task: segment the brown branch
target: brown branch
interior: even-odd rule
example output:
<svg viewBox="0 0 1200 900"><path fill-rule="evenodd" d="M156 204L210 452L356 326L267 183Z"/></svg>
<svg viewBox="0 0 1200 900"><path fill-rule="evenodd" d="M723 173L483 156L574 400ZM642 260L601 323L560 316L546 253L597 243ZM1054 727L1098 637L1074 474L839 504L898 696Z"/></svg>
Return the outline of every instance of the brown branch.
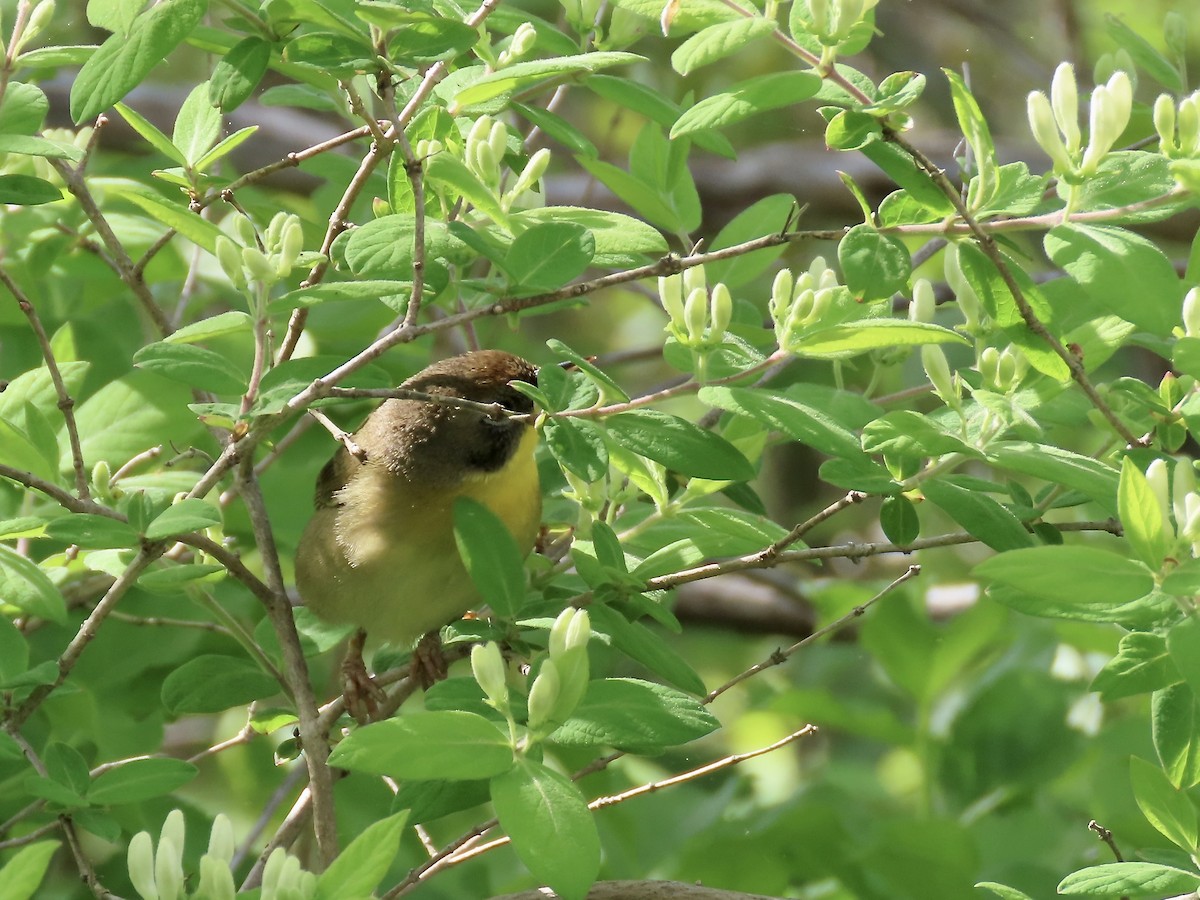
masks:
<svg viewBox="0 0 1200 900"><path fill-rule="evenodd" d="M12 293L20 308L27 318L38 342L58 399L58 407L63 415L70 446L76 485L76 492L79 498L85 500L89 499L88 479L74 412L75 401L69 394L63 380L48 336L33 304L4 266L0 264L0 281Z"/></svg>

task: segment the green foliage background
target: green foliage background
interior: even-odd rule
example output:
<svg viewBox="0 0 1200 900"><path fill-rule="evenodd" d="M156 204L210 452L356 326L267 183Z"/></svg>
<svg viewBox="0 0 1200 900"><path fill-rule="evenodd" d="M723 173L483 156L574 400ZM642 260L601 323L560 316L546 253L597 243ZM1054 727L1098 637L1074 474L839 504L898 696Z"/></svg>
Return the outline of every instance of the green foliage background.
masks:
<svg viewBox="0 0 1200 900"><path fill-rule="evenodd" d="M0 898L136 894L156 843L162 896L228 896L265 846L284 845L314 874L346 847L320 881L293 873L300 896L485 897L549 882L565 897L583 897L592 879L670 879L779 897L1168 896L1196 890L1197 670L1195 432L1200 257L1194 239L1200 117L1178 107L1179 144L1162 141L1162 94L1188 98L1200 21L1168 4L1014 4L986 37L964 9L936 3L614 3L391 4L383 0L89 2L86 20L25 0L0 4L5 52L0 82L0 664ZM332 396L331 386L388 390L432 360L473 346L503 347L543 365L540 465L546 504L546 554L503 560L493 622L460 622L445 635L460 660L474 641L503 641L533 672L509 675L500 700L465 662L395 719L358 728L338 710L337 633L286 603L292 556L310 509L311 483L335 443L303 410L313 406L351 431L375 400ZM1048 164L1020 101L1048 87L1059 59L1074 59L1085 133L1116 127L1098 166ZM439 849L491 819L493 807L515 843L429 872L415 821ZM581 692L549 729L528 720L527 694L550 659ZM1088 122L1088 94L1120 68L1134 82L1131 114ZM550 623L570 605L588 608L593 633L585 660L556 651ZM588 814L582 805L724 759L725 768ZM407 659L399 650L377 654L373 668L403 691ZM464 537L468 556L491 545L486 521ZM319 840L299 793L312 778Z"/></svg>

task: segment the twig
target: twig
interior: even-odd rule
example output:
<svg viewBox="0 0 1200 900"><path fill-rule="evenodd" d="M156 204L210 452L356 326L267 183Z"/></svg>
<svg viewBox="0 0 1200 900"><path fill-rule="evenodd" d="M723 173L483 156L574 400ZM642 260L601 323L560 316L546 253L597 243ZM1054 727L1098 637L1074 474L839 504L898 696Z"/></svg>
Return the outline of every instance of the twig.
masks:
<svg viewBox="0 0 1200 900"><path fill-rule="evenodd" d="M311 811L312 797L311 785L303 789L282 823L260 854L241 886L240 891L250 890L260 885L264 868L267 861L276 848L288 848L298 839Z"/></svg>
<svg viewBox="0 0 1200 900"><path fill-rule="evenodd" d="M1095 820L1090 820L1087 826L1089 830L1093 831L1101 841L1107 845L1117 862L1124 862L1123 856L1116 844L1111 831L1101 825Z"/></svg>
<svg viewBox="0 0 1200 900"><path fill-rule="evenodd" d="M701 778L721 770L780 749L801 738L817 732L817 726L809 724L770 745L746 752L732 755L663 780L644 784L619 794L600 797L592 800L587 807L593 811L618 804L638 797ZM454 866L511 842L511 838L504 836L445 858L439 869Z"/></svg>
<svg viewBox="0 0 1200 900"><path fill-rule="evenodd" d="M55 830L60 826L56 820L44 824L19 837L6 840L0 840L0 851L22 847L34 842ZM39 802L38 806L42 806L44 802Z"/></svg>
<svg viewBox="0 0 1200 900"><path fill-rule="evenodd" d="M707 705L731 688L764 670L783 663L792 655L805 646L829 634L840 630L851 621L864 615L867 610L904 583L918 576L921 571L920 565L912 565L901 575L872 597L835 621L821 628L787 648L782 650L777 649L765 660L751 667L719 687L709 692L702 701Z"/></svg>
<svg viewBox="0 0 1200 900"><path fill-rule="evenodd" d="M233 747L248 743L258 737L258 733L247 723L235 736L210 746L192 755L186 761L194 765L203 760Z"/></svg>
<svg viewBox="0 0 1200 900"><path fill-rule="evenodd" d="M157 445L141 452L132 457L117 470L110 478L110 484L115 483L126 477L138 466L145 462L158 458L163 452L163 445Z"/></svg>
<svg viewBox="0 0 1200 900"><path fill-rule="evenodd" d="M758 554L762 563L769 563L788 547L797 542L812 529L841 511L850 506L860 503L867 499L868 495L859 491L850 491L845 496L793 528L789 533L762 550Z"/></svg>
<svg viewBox="0 0 1200 900"><path fill-rule="evenodd" d="M34 306L4 266L0 264L0 281L13 295L22 311L26 316L37 339L58 399L58 407L63 415L70 446L78 498L89 499L88 478L74 413L75 402L66 389L50 341Z"/></svg>
<svg viewBox="0 0 1200 900"><path fill-rule="evenodd" d="M314 420L320 424L339 442L343 445L350 454L361 461L366 461L367 455L352 438L351 433L343 430L320 411L310 407L306 412Z"/></svg>
<svg viewBox="0 0 1200 900"><path fill-rule="evenodd" d="M237 870L249 852L249 848L254 844L273 818L278 808L307 774L303 766L294 766L276 788L263 807L258 818L237 849L230 863L231 869Z"/></svg>

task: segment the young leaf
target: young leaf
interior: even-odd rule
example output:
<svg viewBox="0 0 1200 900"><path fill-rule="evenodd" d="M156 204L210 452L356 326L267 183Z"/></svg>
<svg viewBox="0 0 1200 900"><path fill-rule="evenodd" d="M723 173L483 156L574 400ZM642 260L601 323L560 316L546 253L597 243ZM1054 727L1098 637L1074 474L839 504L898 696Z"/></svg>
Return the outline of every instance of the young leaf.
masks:
<svg viewBox="0 0 1200 900"><path fill-rule="evenodd" d="M753 16L713 25L698 32L687 39L671 55L671 66L681 75L687 75L699 68L730 56L757 39L775 31L777 26L773 20L757 16Z"/></svg>
<svg viewBox="0 0 1200 900"><path fill-rule="evenodd" d="M459 497L454 504L454 534L459 553L470 577L483 598L501 617L513 617L524 601L525 579L522 555L512 535L492 510L478 502L466 497Z"/></svg>
<svg viewBox="0 0 1200 900"><path fill-rule="evenodd" d="M758 113L798 103L815 95L821 85L821 78L814 73L793 71L775 73L754 77L740 82L734 90L705 98L683 113L671 128L670 136L673 140L695 132L729 126Z"/></svg>
<svg viewBox="0 0 1200 900"><path fill-rule="evenodd" d="M221 524L221 512L208 502L198 498L186 498L170 506L150 523L145 530L145 537L149 540L159 540L188 532L202 530L210 526Z"/></svg>
<svg viewBox="0 0 1200 900"><path fill-rule="evenodd" d="M44 877L54 853L61 845L56 841L40 841L20 848L0 869L0 882L4 887L4 900L29 900L33 898Z"/></svg>
<svg viewBox="0 0 1200 900"><path fill-rule="evenodd" d="M374 723L358 729L336 746L330 756L330 765L363 773L418 780L473 780L495 776L509 770L513 764L513 749L508 737L493 723L477 714L461 711L414 712L400 718Z"/></svg>
<svg viewBox="0 0 1200 900"><path fill-rule="evenodd" d="M906 497L900 494L895 494L884 499L880 511L880 525L886 537L894 543L902 546L912 543L920 534L920 520L914 504Z"/></svg>
<svg viewBox="0 0 1200 900"><path fill-rule="evenodd" d="M989 581L1007 586L1040 599L1061 610L1068 610L1076 606L1081 610L1093 607L1116 607L1147 595L1154 587L1153 574L1142 564L1098 547L1064 545L1031 547L1009 551L986 560L974 568L974 574Z"/></svg>
<svg viewBox="0 0 1200 900"><path fill-rule="evenodd" d="M1165 773L1176 788L1186 790L1200 782L1200 706L1194 693L1188 684L1180 683L1155 692L1152 697L1152 736L1154 745Z"/></svg>
<svg viewBox="0 0 1200 900"><path fill-rule="evenodd" d="M608 471L609 465L608 450L603 437L603 432L594 422L565 418L547 421L543 429L543 438L554 457L565 469L590 483L600 480Z"/></svg>
<svg viewBox="0 0 1200 900"><path fill-rule="evenodd" d="M604 422L608 436L619 445L635 453L660 463L669 469L685 475L716 480L745 481L755 477L755 467L731 444L713 432L704 430L684 419L654 410L638 409L610 416Z"/></svg>
<svg viewBox="0 0 1200 900"><path fill-rule="evenodd" d="M5 601L32 616L46 619L60 625L66 623L66 605L63 596L45 572L34 562L7 545L0 543L0 595Z"/></svg>
<svg viewBox="0 0 1200 900"><path fill-rule="evenodd" d="M912 271L912 260L906 245L897 237L883 234L870 225L860 224L850 229L838 245L838 258L845 277L846 287L866 301L887 298L905 288Z"/></svg>
<svg viewBox="0 0 1200 900"><path fill-rule="evenodd" d="M197 767L183 760L168 758L149 758L145 759L134 759L117 767L108 769L97 776L92 782L86 796L89 802L98 805L114 805L136 803L170 793L192 780L198 772Z"/></svg>
<svg viewBox="0 0 1200 900"><path fill-rule="evenodd" d="M243 39L232 48L217 62L208 85L208 94L210 103L225 113L231 112L247 100L261 80L269 64L271 56L271 44L260 37L252 36Z"/></svg>
<svg viewBox="0 0 1200 900"><path fill-rule="evenodd" d="M961 486L948 479L931 479L922 483L922 491L928 499L941 508L958 524L993 549L1000 552L1024 547L1031 547L1035 542L1018 517L1005 507L984 493Z"/></svg>
<svg viewBox="0 0 1200 900"><path fill-rule="evenodd" d="M162 703L169 713L176 715L192 713L215 713L275 694L280 690L276 681L247 659L241 657L208 654L194 657L171 671L163 681L161 692Z"/></svg>
<svg viewBox="0 0 1200 900"><path fill-rule="evenodd" d="M942 69L950 83L953 104L960 128L971 149L974 163L978 171L978 178L972 182L974 190L968 199L971 209L978 209L987 205L995 196L999 187L999 181L995 148L988 125L977 102L966 83L959 74L948 69Z"/></svg>
<svg viewBox="0 0 1200 900"><path fill-rule="evenodd" d="M1197 828L1197 817L1194 805L1187 795L1177 790L1159 767L1135 756L1130 758L1130 776L1135 798L1143 814L1158 831L1190 855L1195 851L1198 839Z"/></svg>
<svg viewBox="0 0 1200 900"><path fill-rule="evenodd" d="M206 154L218 139L221 129L221 114L209 101L209 84L205 82L195 86L182 103L176 119L172 139L172 143L184 157L186 166L191 166Z"/></svg>
<svg viewBox="0 0 1200 900"><path fill-rule="evenodd" d="M511 839L517 854L536 879L548 885L564 900L583 900L598 874L600 861L600 842L591 813L577 786L564 776L525 756L511 770L491 780L491 797L501 826Z"/></svg>
<svg viewBox="0 0 1200 900"><path fill-rule="evenodd" d="M1194 892L1200 884L1200 875L1170 866L1144 862L1120 862L1094 866L1074 872L1062 880L1057 888L1059 894L1071 896L1114 897L1125 895L1162 895Z"/></svg>
<svg viewBox="0 0 1200 900"><path fill-rule="evenodd" d="M795 345L796 353L808 356L825 356L837 354L856 354L890 347L950 343L968 343L963 336L951 330L931 323L915 322L903 319L878 318L855 321L813 331L803 336Z"/></svg>
<svg viewBox="0 0 1200 900"><path fill-rule="evenodd" d="M408 811L403 811L384 819L374 822L360 832L319 877L313 900L338 900L342 898L370 896L386 874L399 849L401 836L408 819Z"/></svg>
<svg viewBox="0 0 1200 900"><path fill-rule="evenodd" d="M134 354L133 363L139 368L154 372L166 378L204 390L227 394L243 392L246 388L246 377L232 361L214 351L191 344L158 342L143 347Z"/></svg>
<svg viewBox="0 0 1200 900"><path fill-rule="evenodd" d="M622 52L591 52L575 56L544 59L516 63L482 76L458 92L452 100L459 109L482 103L525 86L566 76L591 73L615 66L632 64L643 60L639 55Z"/></svg>
<svg viewBox="0 0 1200 900"><path fill-rule="evenodd" d="M1104 700L1109 702L1125 697L1155 691L1177 683L1181 680L1180 672L1173 663L1164 636L1151 632L1131 632L1122 636L1117 654L1098 672L1090 686L1090 690L1099 692Z"/></svg>
<svg viewBox="0 0 1200 900"><path fill-rule="evenodd" d="M127 34L112 34L82 67L71 89L70 110L73 121L79 123L91 119L121 99L144 79L146 75L189 35L206 12L208 0L165 0L137 16Z"/></svg>
<svg viewBox="0 0 1200 900"><path fill-rule="evenodd" d="M18 174L0 174L0 204L31 206L58 201L63 197L61 189L50 183L34 176Z"/></svg>
<svg viewBox="0 0 1200 900"><path fill-rule="evenodd" d="M65 542L87 548L125 548L138 546L138 535L135 529L125 522L102 515L78 513L60 517L48 523L45 530L45 536L53 540Z"/></svg>
<svg viewBox="0 0 1200 900"><path fill-rule="evenodd" d="M825 412L791 397L765 389L731 388L720 386L710 386L700 389L699 398L705 404L755 418L771 428L780 430L792 438L831 456L855 458L863 455L859 439L848 429Z"/></svg>
<svg viewBox="0 0 1200 900"><path fill-rule="evenodd" d="M508 273L515 287L522 293L534 293L552 290L565 284L582 273L591 262L595 253L595 240L590 231L578 224L565 222L546 222L531 227L518 236L511 246L505 262Z"/></svg>

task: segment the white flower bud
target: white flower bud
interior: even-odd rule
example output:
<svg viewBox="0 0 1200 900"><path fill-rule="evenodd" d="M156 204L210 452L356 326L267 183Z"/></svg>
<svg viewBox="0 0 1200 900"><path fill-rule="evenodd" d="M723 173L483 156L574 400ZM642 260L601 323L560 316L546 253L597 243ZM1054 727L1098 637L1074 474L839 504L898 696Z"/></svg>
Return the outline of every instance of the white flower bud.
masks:
<svg viewBox="0 0 1200 900"><path fill-rule="evenodd" d="M1173 157L1178 151L1178 144L1175 138L1175 105L1171 96L1166 94L1160 94L1156 100L1153 109L1153 120L1155 128L1160 140L1160 153Z"/></svg>
<svg viewBox="0 0 1200 900"><path fill-rule="evenodd" d="M218 813L214 818L206 855L227 864L232 860L235 850L235 838L231 821L224 813Z"/></svg>
<svg viewBox="0 0 1200 900"><path fill-rule="evenodd" d="M493 706L502 712L508 705L508 690L505 664L499 646L493 642L473 646L470 659L473 675Z"/></svg>
<svg viewBox="0 0 1200 900"><path fill-rule="evenodd" d="M498 165L503 158L507 151L507 139L508 133L506 125L502 122L495 122L488 135L488 144Z"/></svg>
<svg viewBox="0 0 1200 900"><path fill-rule="evenodd" d="M1186 337L1200 337L1200 288L1193 287L1186 293L1182 307L1182 319Z"/></svg>
<svg viewBox="0 0 1200 900"><path fill-rule="evenodd" d="M1063 62L1056 68L1052 81L1050 97L1055 119L1059 130L1063 136L1067 150L1072 153L1078 150L1081 144L1081 134L1078 120L1079 116L1076 78L1072 64Z"/></svg>
<svg viewBox="0 0 1200 900"><path fill-rule="evenodd" d="M683 281L683 287L685 295L689 294L696 289L700 289L707 292L707 282L705 268L701 265L691 267L683 271L682 275Z"/></svg>
<svg viewBox="0 0 1200 900"><path fill-rule="evenodd" d="M1097 87L1093 92L1090 105L1090 126L1089 143L1080 166L1080 172L1085 175L1093 174L1105 155L1109 152L1126 128L1132 110L1132 88L1128 75L1123 71L1116 71L1105 85Z"/></svg>
<svg viewBox="0 0 1200 900"><path fill-rule="evenodd" d="M689 294L685 301L684 308L684 317L689 344L696 345L703 343L704 333L707 322L707 311L708 297L706 291L702 288L695 288Z"/></svg>
<svg viewBox="0 0 1200 900"><path fill-rule="evenodd" d="M17 48L18 52L31 41L39 35L46 25L52 21L55 13L55 0L41 0L31 12Z"/></svg>
<svg viewBox="0 0 1200 900"><path fill-rule="evenodd" d="M685 319L684 314L683 281L681 274L676 274L658 278L659 295L664 309L668 315L669 319L667 330L675 332L683 328Z"/></svg>
<svg viewBox="0 0 1200 900"><path fill-rule="evenodd" d="M238 214L234 216L233 224L233 228L235 235L243 246L257 246L257 236L253 223L244 215Z"/></svg>
<svg viewBox="0 0 1200 900"><path fill-rule="evenodd" d="M1152 461L1144 474L1156 501L1166 534L1171 534L1174 530L1169 517L1172 506L1169 488L1169 479L1170 471L1166 461L1160 458Z"/></svg>
<svg viewBox="0 0 1200 900"><path fill-rule="evenodd" d="M977 332L985 314L982 304L962 271L958 244L951 244L944 250L944 276L955 296L964 319L966 330L971 333Z"/></svg>
<svg viewBox="0 0 1200 900"><path fill-rule="evenodd" d="M1196 493L1196 481L1194 468L1190 459L1182 458L1176 460L1172 472L1172 508L1177 528L1181 532L1187 522L1187 498Z"/></svg>
<svg viewBox="0 0 1200 900"><path fill-rule="evenodd" d="M534 188L545 172L550 162L551 152L548 148L542 148L531 156L511 190L506 194L506 202L510 205L523 194Z"/></svg>
<svg viewBox="0 0 1200 900"><path fill-rule="evenodd" d="M1055 117L1048 98L1043 92L1034 91L1027 96L1027 113L1032 133L1037 143L1051 159L1055 171L1061 174L1071 174L1075 168L1057 127Z"/></svg>
<svg viewBox="0 0 1200 900"><path fill-rule="evenodd" d="M1194 157L1200 149L1200 90L1190 95L1179 104L1178 125L1178 153L1184 157Z"/></svg>
<svg viewBox="0 0 1200 900"><path fill-rule="evenodd" d="M154 853L152 840L148 832L143 831L137 833L130 841L127 854L127 866L131 882L143 900L160 900L154 877Z"/></svg>
<svg viewBox="0 0 1200 900"><path fill-rule="evenodd" d="M931 283L926 279L918 279L913 286L913 297L908 310L910 320L919 323L929 323L933 320L936 308L936 301Z"/></svg>
<svg viewBox="0 0 1200 900"><path fill-rule="evenodd" d="M256 247L243 247L241 254L242 263L245 269L253 279L265 284L275 283L276 277L275 268L265 254Z"/></svg>
<svg viewBox="0 0 1200 900"><path fill-rule="evenodd" d="M733 301L728 287L720 281L713 288L710 300L710 316L711 328L710 339L714 344L722 340L732 319L733 309Z"/></svg>
<svg viewBox="0 0 1200 900"><path fill-rule="evenodd" d="M928 378L939 397L949 405L957 407L960 399L956 388L954 379L944 352L941 347L935 344L926 344L921 347L920 354L923 367Z"/></svg>
<svg viewBox="0 0 1200 900"><path fill-rule="evenodd" d="M979 353L977 359L977 368L981 375L984 384L988 387L994 389L998 389L998 377L1000 353L994 346L987 346Z"/></svg>
<svg viewBox="0 0 1200 900"><path fill-rule="evenodd" d="M530 729L536 731L551 720L559 695L560 679L553 659L545 659L529 692L528 703L528 725Z"/></svg>
<svg viewBox="0 0 1200 900"><path fill-rule="evenodd" d="M171 837L165 835L160 837L155 858L155 881L160 900L182 900L184 880L181 857L182 853L182 844L176 845Z"/></svg>
<svg viewBox="0 0 1200 900"><path fill-rule="evenodd" d="M199 862L199 882L193 896L197 900L235 900L236 894L232 873L227 862L220 861L206 854Z"/></svg>
<svg viewBox="0 0 1200 900"><path fill-rule="evenodd" d="M807 0L807 4L813 24L813 31L815 35L824 37L830 35L830 0Z"/></svg>

